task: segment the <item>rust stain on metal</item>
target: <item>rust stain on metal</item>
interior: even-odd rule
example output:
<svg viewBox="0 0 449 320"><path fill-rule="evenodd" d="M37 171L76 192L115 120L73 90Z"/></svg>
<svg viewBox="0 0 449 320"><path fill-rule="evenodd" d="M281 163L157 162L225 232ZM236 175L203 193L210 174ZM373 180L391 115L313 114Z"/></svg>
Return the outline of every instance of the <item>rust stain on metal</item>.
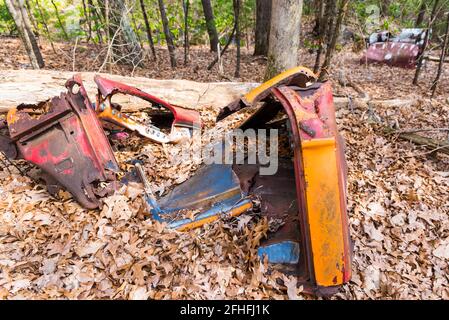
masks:
<svg viewBox="0 0 449 320"><path fill-rule="evenodd" d="M394 37L389 32L384 32L372 34L369 39L369 47L361 61L361 63L377 63L406 68L414 68L419 57L423 53L424 47L424 43L427 31L426 29L404 29L398 36Z"/></svg>
<svg viewBox="0 0 449 320"><path fill-rule="evenodd" d="M96 208L100 205L99 196L114 190L116 181L114 172L118 172L119 168L107 139L93 110L79 75L76 75L65 84L69 91L36 106L24 105L12 110L8 115L8 122L10 137L17 147L19 156L39 167L43 171L51 190L56 183L71 193L77 201L85 207L91 209ZM101 183L108 184L105 188L100 187Z"/></svg>
<svg viewBox="0 0 449 320"><path fill-rule="evenodd" d="M97 75L94 79L98 87L98 91L95 108L98 116L106 126L113 125L136 132L140 135L159 143L176 143L186 139L190 139L193 135L193 131L201 127L199 112L172 105L165 101L131 86L101 77ZM120 107L111 101L115 94L123 94L138 98L148 102L148 108L159 109L159 114L165 117L171 124L170 133L163 132L158 126L140 123L131 119L120 111Z"/></svg>

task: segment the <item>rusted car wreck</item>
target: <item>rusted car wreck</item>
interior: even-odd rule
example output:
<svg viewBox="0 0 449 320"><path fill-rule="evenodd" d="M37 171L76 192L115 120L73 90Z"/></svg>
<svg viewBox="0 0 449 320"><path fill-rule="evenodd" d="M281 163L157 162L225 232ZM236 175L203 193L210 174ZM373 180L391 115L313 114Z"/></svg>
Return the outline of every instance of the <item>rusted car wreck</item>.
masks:
<svg viewBox="0 0 449 320"><path fill-rule="evenodd" d="M251 211L280 222L278 227L270 232L258 249L259 256L287 273L296 275L305 292L318 295L332 294L351 278L351 251L346 204L346 166L343 141L337 130L331 84L318 82L314 73L304 67L297 67L281 74L256 88L221 110L217 122L247 107L257 108L255 112L239 125L239 129L276 129L284 143L278 158L279 168L274 175L260 175L261 163L240 162L232 164L204 164L193 177L158 199L152 193L144 171L140 165L136 165L137 172L144 184L144 196L151 218L166 223L169 228L185 231L225 217L230 218ZM66 82L67 92L48 101L35 105L22 105L9 112L7 118L8 135L0 136L0 148L10 158L22 158L42 169L50 193L64 187L84 207L91 209L101 206L101 198L115 191L121 183L117 174L120 170L102 126L131 130L157 143L175 143L181 139L189 139L201 125L198 112L174 106L138 89L100 77L95 78L99 90L95 104L91 103L79 75ZM131 95L149 102L153 108L160 109L163 115L170 119L171 127L169 135L155 127L139 123L127 117L111 99L117 93ZM187 218L179 213L188 210L199 212L192 218Z"/></svg>
<svg viewBox="0 0 449 320"><path fill-rule="evenodd" d="M368 48L360 62L363 63L372 63L385 64L405 68L415 68L419 57L423 54L426 44L428 29L403 29L398 36L393 36L390 32L386 31L372 34L367 40Z"/></svg>

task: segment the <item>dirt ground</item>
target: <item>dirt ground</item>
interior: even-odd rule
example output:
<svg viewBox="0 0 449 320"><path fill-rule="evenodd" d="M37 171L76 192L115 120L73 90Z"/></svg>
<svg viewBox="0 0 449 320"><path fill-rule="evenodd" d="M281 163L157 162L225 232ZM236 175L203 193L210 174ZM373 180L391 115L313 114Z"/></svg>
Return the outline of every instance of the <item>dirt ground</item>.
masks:
<svg viewBox="0 0 449 320"><path fill-rule="evenodd" d="M221 221L187 233L168 231L158 224L144 219L140 185L130 185L107 199L101 211L82 209L67 193L53 199L42 185L21 174L3 159L0 165L0 292L0 298L138 299L146 298L159 299L309 299L296 284L296 278L285 276L258 261L256 247L271 223L251 213L228 221ZM366 66L359 63L361 53L355 53L348 47L337 54L331 69L331 78L336 96L358 97L353 88L341 86L339 79L349 80L357 84L374 100L403 99L412 102L393 107L377 103L353 103L337 111L337 122L347 145L350 232L354 243L353 278L334 298L351 299L449 299L449 157L398 139L397 134L386 135L381 127L390 126L399 131L420 130L419 134L448 142L449 120L449 71L446 67L435 99L429 99L429 88L436 73L436 63L429 63L423 70L419 86L411 86L414 71L384 66ZM219 76L216 66L210 72L205 69L214 56L205 48L195 47L190 50L191 61L185 68L180 60L177 70L171 70L166 49L158 48L158 62L147 61L145 67L133 70L122 66L114 66L111 72L126 75L136 75L161 79L188 79L206 82L233 80L262 82L265 63L264 58L252 56L244 47L240 79L234 79L235 52L231 50L224 57L225 76ZM153 187L158 194L186 180L198 168L199 162L178 163L175 167L166 165L180 151L175 147L164 148L133 137L115 153L123 168L129 167L127 160L143 153L151 155L143 159ZM73 46L57 43L55 54L47 43L42 45L46 68L55 70L96 71L103 64L101 50L94 45L80 44L73 51ZM0 38L0 69L29 68L28 61L18 39ZM206 139L219 136L243 117L239 115L213 128L214 111L205 107L200 113L206 125ZM298 64L313 67L314 55L303 49ZM16 162L19 168L28 168L22 162Z"/></svg>

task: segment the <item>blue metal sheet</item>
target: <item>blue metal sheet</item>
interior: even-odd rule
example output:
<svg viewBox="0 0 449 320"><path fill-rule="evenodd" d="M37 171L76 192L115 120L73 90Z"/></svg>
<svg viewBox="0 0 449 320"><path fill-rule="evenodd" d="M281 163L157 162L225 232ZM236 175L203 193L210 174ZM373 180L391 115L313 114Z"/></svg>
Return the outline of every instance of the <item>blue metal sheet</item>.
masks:
<svg viewBox="0 0 449 320"><path fill-rule="evenodd" d="M264 246L258 247L258 254L262 260L265 254L266 255L269 263L276 263L295 264L299 262L299 257L300 251L298 242L288 241L284 241L282 242L276 243Z"/></svg>
<svg viewBox="0 0 449 320"><path fill-rule="evenodd" d="M176 229L193 222L196 222L208 218L212 216L224 215L230 212L234 209L242 206L251 202L249 199L245 199L238 202L232 201L232 203L220 203L217 205L196 216L194 220L187 219L177 220L179 221L174 221L168 224L168 227L171 228Z"/></svg>
<svg viewBox="0 0 449 320"><path fill-rule="evenodd" d="M212 164L201 168L196 175L182 184L174 188L168 195L157 201L146 194L145 198L153 218L160 222L167 222L169 228L177 229L193 222L197 222L213 216L225 215L236 209L246 205L252 201L245 198L241 190L239 181L233 170L231 165L224 165ZM194 220L188 219L177 219L175 215L183 210L198 210L201 212L196 215Z"/></svg>

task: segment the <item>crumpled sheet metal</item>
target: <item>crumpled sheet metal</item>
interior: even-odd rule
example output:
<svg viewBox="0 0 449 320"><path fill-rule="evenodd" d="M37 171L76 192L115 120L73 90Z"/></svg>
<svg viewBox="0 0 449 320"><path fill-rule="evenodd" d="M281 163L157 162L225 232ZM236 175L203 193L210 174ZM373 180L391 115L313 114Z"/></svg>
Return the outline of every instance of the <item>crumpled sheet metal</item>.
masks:
<svg viewBox="0 0 449 320"><path fill-rule="evenodd" d="M201 121L199 113L196 111L174 106L167 102L131 86L96 75L94 79L98 87L98 91L95 108L99 118L106 124L112 124L136 132L142 136L159 143L176 143L192 137L194 130L201 128ZM151 125L146 125L133 120L124 114L113 104L111 100L115 94L123 94L142 99L149 102L149 107L158 108L168 111L173 118L171 126L171 132L167 134L161 131L158 127Z"/></svg>
<svg viewBox="0 0 449 320"><path fill-rule="evenodd" d="M233 165L232 170L240 182L240 188L248 198L260 200L260 213L272 219L282 221L280 227L269 235L261 244L258 251L261 256L266 255L269 263L282 263L282 269L297 276L299 283L304 286L304 292L320 295L332 294L343 284L349 282L351 275L351 253L348 222L346 207L346 166L343 142L337 131L331 86L327 83L312 83L305 81L294 83L284 80L298 77L303 80L308 78L297 74L298 69L312 75L304 68L295 68L260 86L220 112L219 120L245 107L261 102L260 108L241 125L240 129L261 128L269 124L282 110L287 117L283 118L289 131L290 141L294 154L293 158L279 159L279 171L273 176L259 176L258 165L243 164ZM186 182L183 187L175 188L176 202L188 204L191 200L189 194L194 189L196 201L206 201L210 190L219 186L222 175L207 175L207 186L192 182L206 178L199 174ZM169 196L165 202L170 205L174 197Z"/></svg>
<svg viewBox="0 0 449 320"><path fill-rule="evenodd" d="M115 188L116 181L115 172L119 172L119 168L109 143L84 89L80 75L76 75L66 83L68 92L36 105L22 105L10 111L7 116L10 138L15 144L20 157L39 167L44 173L43 177L46 181L50 191L57 192L57 186L61 186L71 193L78 202L85 207L91 209L97 208L100 204L99 197L112 192Z"/></svg>
<svg viewBox="0 0 449 320"><path fill-rule="evenodd" d="M178 142L193 135L193 131L201 127L199 112L174 106L160 99L131 86L96 76L95 80L98 86L97 111L91 103L84 88L80 75L76 75L66 83L68 92L35 105L21 105L9 112L7 116L7 123L0 123L0 129L8 127L9 135L0 135L0 149L9 158L14 159L20 157L40 167L49 192L53 194L57 193L62 187L69 191L82 206L91 209L99 207L101 203L99 198L111 193L117 188L115 173L120 170L99 119L139 133L159 143ZM112 96L121 93L149 101L149 106L164 109L172 118L171 134L167 135L156 127L137 123L120 112L111 102Z"/></svg>
<svg viewBox="0 0 449 320"><path fill-rule="evenodd" d="M309 83L315 82L317 79L317 75L307 68L299 66L286 71L278 75L252 90L241 98L221 109L217 117L217 121L222 120L228 116L246 107L255 105L260 101L270 96L270 89L282 85L289 86L304 87Z"/></svg>
<svg viewBox="0 0 449 320"><path fill-rule="evenodd" d="M192 229L225 217L235 217L251 209L252 205L251 200L247 198L241 189L239 181L233 170L231 165L214 164L201 168L193 177L177 187L169 194L158 201L159 205L163 211L159 218L168 223L168 227L183 231ZM182 214L190 211L196 212L193 219L182 217ZM176 217L181 212L181 217Z"/></svg>
<svg viewBox="0 0 449 320"><path fill-rule="evenodd" d="M296 188L298 192L299 214L302 238L303 252L305 254L309 271L314 275L315 285L319 288L327 288L349 282L351 275L351 255L346 204L346 193L345 164L342 142L339 137L336 125L332 92L329 82L320 86L313 95L304 98L294 89L286 87L273 88L273 93L282 104L288 116L291 125L294 144L294 155L296 183Z"/></svg>

